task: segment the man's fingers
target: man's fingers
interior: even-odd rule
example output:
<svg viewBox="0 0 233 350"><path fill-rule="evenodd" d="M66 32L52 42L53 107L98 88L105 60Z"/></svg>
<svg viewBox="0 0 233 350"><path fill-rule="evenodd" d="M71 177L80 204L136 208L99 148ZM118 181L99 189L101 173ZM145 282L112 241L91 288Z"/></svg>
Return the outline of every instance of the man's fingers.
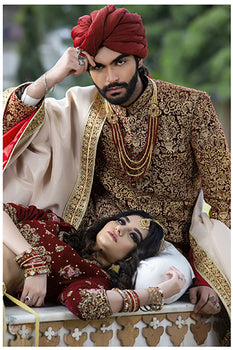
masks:
<svg viewBox="0 0 233 350"><path fill-rule="evenodd" d="M190 301L192 304L196 304L197 300L197 290L195 288L191 288L189 292L189 295Z"/></svg>

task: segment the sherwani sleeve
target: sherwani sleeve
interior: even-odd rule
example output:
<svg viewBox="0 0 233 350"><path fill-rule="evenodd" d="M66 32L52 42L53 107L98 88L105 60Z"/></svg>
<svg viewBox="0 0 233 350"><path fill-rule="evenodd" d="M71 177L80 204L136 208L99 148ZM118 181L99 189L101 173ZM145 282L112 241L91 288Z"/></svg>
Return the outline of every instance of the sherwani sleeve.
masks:
<svg viewBox="0 0 233 350"><path fill-rule="evenodd" d="M20 88L14 90L10 89L6 90L3 95L3 100L5 99L6 100L5 105L6 103L5 110L3 116L3 132L4 134L17 124L25 120L29 117L35 112L36 112L38 108L33 106L28 105L22 102L18 96L19 91L20 93Z"/></svg>
<svg viewBox="0 0 233 350"><path fill-rule="evenodd" d="M192 146L195 158L201 177L201 184L203 191L205 200L211 207L209 214L211 218L221 221L226 225L230 227L230 171L230 153L222 127L218 119L210 98L207 93L201 93L195 109L194 110L194 117L192 127L192 133L191 138ZM198 272L195 267L195 262L193 258L193 253L191 248L189 258L190 262L195 273L195 285L209 285ZM218 235L222 235L220 231Z"/></svg>
<svg viewBox="0 0 233 350"><path fill-rule="evenodd" d="M207 93L201 93L194 112L194 116L192 128L192 146L195 158L201 177L201 184L204 195L204 200L211 206L210 217L221 221L230 228L230 195L231 191L230 180L230 153L222 127L218 119L210 98Z"/></svg>

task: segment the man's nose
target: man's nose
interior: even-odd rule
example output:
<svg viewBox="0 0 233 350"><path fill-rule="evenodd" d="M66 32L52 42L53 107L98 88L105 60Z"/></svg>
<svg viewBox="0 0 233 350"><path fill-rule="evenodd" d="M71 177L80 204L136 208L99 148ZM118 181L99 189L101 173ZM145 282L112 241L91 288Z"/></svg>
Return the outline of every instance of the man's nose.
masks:
<svg viewBox="0 0 233 350"><path fill-rule="evenodd" d="M114 70L114 69L109 68L107 71L107 83L113 83L117 81L118 81L118 76Z"/></svg>

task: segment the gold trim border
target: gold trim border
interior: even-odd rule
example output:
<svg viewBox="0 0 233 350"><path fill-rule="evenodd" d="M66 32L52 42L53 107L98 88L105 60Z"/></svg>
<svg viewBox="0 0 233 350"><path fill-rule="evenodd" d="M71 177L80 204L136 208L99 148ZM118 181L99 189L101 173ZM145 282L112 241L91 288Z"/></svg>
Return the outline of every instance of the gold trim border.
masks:
<svg viewBox="0 0 233 350"><path fill-rule="evenodd" d="M102 97L98 94L91 106L87 117L87 121L83 131L81 149L80 151L81 153L80 172L77 181L71 194L70 198L67 203L63 212L63 218L77 229L78 228L85 213L88 203L91 191L93 181L95 165L95 159L99 137L104 123L106 119L106 112Z"/></svg>
<svg viewBox="0 0 233 350"><path fill-rule="evenodd" d="M216 265L214 261L209 257L207 252L198 243L190 231L190 242L193 253L194 263L195 268L200 274L207 282L216 292L219 296L228 313L229 317L231 317L231 287L229 282L226 276L220 270Z"/></svg>
<svg viewBox="0 0 233 350"><path fill-rule="evenodd" d="M35 131L43 125L45 119L44 100L38 111L36 111L31 119L23 132L15 144L12 150L8 160L5 166L3 172L7 167L17 146L22 142L28 137L32 135ZM7 90L3 93L4 99L4 111L7 106L9 100L14 91L18 90L18 88L23 86L26 84L23 84L16 88L11 88Z"/></svg>

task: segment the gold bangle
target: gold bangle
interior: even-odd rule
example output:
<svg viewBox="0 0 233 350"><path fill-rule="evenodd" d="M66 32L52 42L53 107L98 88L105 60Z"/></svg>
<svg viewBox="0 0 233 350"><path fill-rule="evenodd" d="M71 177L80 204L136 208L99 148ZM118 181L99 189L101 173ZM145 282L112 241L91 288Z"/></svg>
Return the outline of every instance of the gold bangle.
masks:
<svg viewBox="0 0 233 350"><path fill-rule="evenodd" d="M151 296L152 298L151 310L157 310L159 306L159 299L157 291L155 291L154 287L151 287L147 288L147 290Z"/></svg>
<svg viewBox="0 0 233 350"><path fill-rule="evenodd" d="M161 288L157 286L158 287L155 287L158 292L159 292L161 300L160 304L161 304L160 308L161 310L164 304L164 294Z"/></svg>
<svg viewBox="0 0 233 350"><path fill-rule="evenodd" d="M114 290L118 292L121 296L123 301L123 306L122 304L121 312L132 312L132 309L133 307L131 299L127 293L126 293L122 290L118 288L114 288L111 290Z"/></svg>
<svg viewBox="0 0 233 350"><path fill-rule="evenodd" d="M132 305L132 312L135 312L139 310L140 306L140 301L139 297L135 291L133 290L128 290L128 289L124 291L130 296Z"/></svg>

